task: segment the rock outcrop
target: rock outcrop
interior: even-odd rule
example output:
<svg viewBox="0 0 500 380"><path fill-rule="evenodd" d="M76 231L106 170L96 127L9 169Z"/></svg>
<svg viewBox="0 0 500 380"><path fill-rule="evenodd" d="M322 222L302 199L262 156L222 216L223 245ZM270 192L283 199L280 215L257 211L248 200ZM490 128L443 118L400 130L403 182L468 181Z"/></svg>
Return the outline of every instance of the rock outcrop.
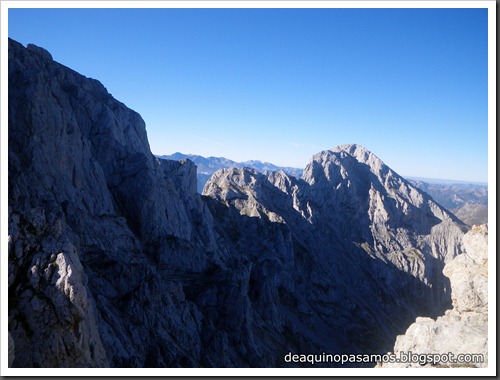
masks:
<svg viewBox="0 0 500 380"><path fill-rule="evenodd" d="M315 155L300 180L278 171L265 175L247 168L218 171L207 184L204 197L196 192L196 166L189 160L180 162L157 159L151 153L142 117L113 98L100 82L85 77L54 61L46 51L33 45L28 49L9 39L9 269L9 356L14 367L177 367L285 366L284 357L288 352L384 352L418 315L438 316L450 303L449 285L440 270L460 251L464 225L403 179L365 149L352 144Z"/></svg>
<svg viewBox="0 0 500 380"><path fill-rule="evenodd" d="M442 355L442 357L432 361L426 360L383 364L382 367L488 367L488 230L487 225L473 227L463 238L465 251L447 264L444 269L444 274L450 278L452 291L453 308L446 311L444 315L435 319L419 317L408 329L404 335L398 336L394 348L394 352L398 358L410 352L416 357L427 354ZM449 352L454 355L448 359ZM474 357L470 355L481 355Z"/></svg>
<svg viewBox="0 0 500 380"><path fill-rule="evenodd" d="M473 204L467 203L463 205L452 210L453 213L462 221L469 226L485 224L488 224L488 206L483 204Z"/></svg>
<svg viewBox="0 0 500 380"><path fill-rule="evenodd" d="M475 224L479 225L488 223L488 186L486 185L467 183L430 183L419 180L410 179L409 182L430 195L441 205L445 207L455 215L463 222L470 227Z"/></svg>
<svg viewBox="0 0 500 380"><path fill-rule="evenodd" d="M343 344L337 347L342 351L369 349L375 352L390 342L386 339L414 318L416 310L421 310L428 315L437 315L449 305L449 283L442 273L444 263L452 259L460 250L463 228L454 216L440 207L430 198L395 173L370 152L358 145L345 145L315 155L299 180L280 171L265 175L248 168L219 170L206 184L203 194L216 199L229 207L235 208L243 215L286 225L292 233L295 255L293 284L300 284L300 289L287 297L300 305L305 305L302 318L325 329L330 328L328 334L336 335ZM325 322L318 322L317 315Z"/></svg>
<svg viewBox="0 0 500 380"><path fill-rule="evenodd" d="M488 188L487 184L463 183L455 183L451 181L435 182L438 180L430 180L427 182L421 179L409 179L410 183L432 196L439 204L445 207L449 210L455 210L465 205L470 204L484 205L487 206L488 202Z"/></svg>
<svg viewBox="0 0 500 380"><path fill-rule="evenodd" d="M280 167L268 162L263 162L256 160L242 162L238 162L222 157L206 157L190 154L184 154L177 152L175 154L169 155L158 156L158 158L166 160L183 160L188 159L196 164L197 168L198 192L202 193L204 186L213 173L219 169L228 168L240 168L247 167L252 168L262 173L266 173L283 170L285 173L298 178L303 174L301 169L289 167Z"/></svg>

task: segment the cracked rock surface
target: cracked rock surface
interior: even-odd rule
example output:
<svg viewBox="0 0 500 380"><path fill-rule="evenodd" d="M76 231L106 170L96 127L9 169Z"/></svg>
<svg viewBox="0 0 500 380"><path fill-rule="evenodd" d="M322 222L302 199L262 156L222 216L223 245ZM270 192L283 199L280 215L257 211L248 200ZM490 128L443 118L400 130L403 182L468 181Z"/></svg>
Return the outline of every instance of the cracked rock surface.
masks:
<svg viewBox="0 0 500 380"><path fill-rule="evenodd" d="M403 335L398 336L393 351L398 355L402 352L408 352L426 354L430 353L441 354L453 353L455 357L459 354L481 354L483 362L468 362L464 363L445 361L439 361L432 363L401 363L385 364L381 367L488 367L488 362L488 229L487 225L475 226L463 237L464 251L445 266L444 273L451 280L453 308L448 310L441 316L436 319L418 317Z"/></svg>
<svg viewBox="0 0 500 380"><path fill-rule="evenodd" d="M315 155L299 180L280 171L262 175L249 168L216 171L205 187L203 196L197 193L196 167L190 160L172 161L155 158L150 151L145 125L140 115L113 98L99 81L85 77L53 60L48 52L31 44L28 48L9 39L9 246L8 250L9 322L9 365L16 367L277 367L292 365L282 360L287 353L386 352L417 316L440 316L455 298L441 269L461 251L465 226L426 195L399 176L368 150L357 145L344 145ZM462 308L486 300L483 290L477 290L473 297L459 301Z"/></svg>

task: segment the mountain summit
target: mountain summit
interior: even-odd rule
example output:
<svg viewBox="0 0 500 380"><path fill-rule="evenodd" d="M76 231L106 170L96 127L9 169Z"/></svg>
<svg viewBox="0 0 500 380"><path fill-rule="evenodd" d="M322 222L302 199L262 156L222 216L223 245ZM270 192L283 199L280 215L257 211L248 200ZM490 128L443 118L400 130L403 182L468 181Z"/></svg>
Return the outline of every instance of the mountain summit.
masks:
<svg viewBox="0 0 500 380"><path fill-rule="evenodd" d="M432 256L453 257L459 251L442 246L440 251L433 249L436 245L430 241L417 243L415 239L416 235L427 236L433 229L436 233L441 226L462 224L457 218L440 206L430 197L388 167L375 155L359 145L340 145L333 149L316 154L305 169L302 177L310 186L312 202L320 206L317 212L321 213L333 223L339 214L343 215L343 221L357 220L356 231L349 231L349 226L345 224L343 234L349 233L355 241L373 242L378 251L383 252L399 251L410 244L415 247L426 247L432 251ZM409 231L417 234L411 238ZM334 211L325 214L325 210Z"/></svg>
<svg viewBox="0 0 500 380"><path fill-rule="evenodd" d="M419 316L437 316L451 304L449 282L442 272L443 266L461 250L464 226L430 198L403 179L364 148L351 144L316 154L299 179L281 171L264 174L249 168L221 169L214 173L201 195L196 192L196 167L191 160L163 160L151 154L142 117L112 97L100 82L85 77L54 61L44 49L27 48L9 39L9 94L8 291L9 363L14 367L255 367L310 366L306 363L288 363L284 358L289 353L384 353L392 347L395 339ZM349 363L353 366L372 366L376 363ZM341 366L337 363L320 363L325 366Z"/></svg>
<svg viewBox="0 0 500 380"><path fill-rule="evenodd" d="M291 232L295 250L295 284L302 284L299 303L306 302L313 311L312 315L324 315L333 331L338 328L337 336L344 336L345 341L354 339L354 329L367 347L366 334L372 337L369 344L372 349L378 349L387 331L396 329L410 320L414 309L428 315L439 314L449 302L449 280L442 275L443 264L459 253L464 227L454 216L442 208L429 197L394 172L372 153L358 145L344 145L316 154L305 169L302 179L298 180L281 172L264 175L250 169L227 169L216 172L205 186L203 194L216 199L229 207L238 209L241 215L261 218L286 225ZM329 309L323 306L325 302L336 307ZM312 325L319 322L310 316ZM350 332L354 319L356 327Z"/></svg>

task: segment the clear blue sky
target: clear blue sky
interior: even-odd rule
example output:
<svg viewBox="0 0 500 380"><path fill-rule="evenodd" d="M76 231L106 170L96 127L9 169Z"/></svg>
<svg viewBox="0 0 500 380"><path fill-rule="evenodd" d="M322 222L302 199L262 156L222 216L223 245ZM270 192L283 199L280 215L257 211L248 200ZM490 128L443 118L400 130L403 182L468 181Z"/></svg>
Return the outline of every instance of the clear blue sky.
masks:
<svg viewBox="0 0 500 380"><path fill-rule="evenodd" d="M148 9L9 9L9 36L23 44L34 43L50 51L55 60L85 75L100 80L113 96L141 114L145 121L152 151L156 154L170 154L177 151L208 156L222 156L238 161L256 159L286 166L304 167L314 153L345 143L359 143L374 153L401 175L487 182L487 9Z"/></svg>

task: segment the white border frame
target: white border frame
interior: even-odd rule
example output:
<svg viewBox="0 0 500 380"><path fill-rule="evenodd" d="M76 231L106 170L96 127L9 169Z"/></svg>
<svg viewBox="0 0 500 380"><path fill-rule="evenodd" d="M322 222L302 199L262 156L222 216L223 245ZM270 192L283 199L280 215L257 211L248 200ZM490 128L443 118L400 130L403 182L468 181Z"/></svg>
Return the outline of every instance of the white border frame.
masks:
<svg viewBox="0 0 500 380"><path fill-rule="evenodd" d="M8 72L8 9L13 8L488 8L488 165L489 203L488 207L489 223L489 343L488 352L489 368L479 369L457 368L421 369L329 368L187 368L183 369L141 368L88 368L70 369L48 368L8 368L8 338L3 332L8 331L7 304L8 290L6 286L1 286L1 327L0 331L1 345L1 376L8 376L435 376L439 375L454 376L496 376L496 210L496 4L494 0L483 1L310 1L298 0L294 1L19 1L9 0L1 2L0 14L1 78L0 187L1 264L0 280L2 285L6 285L8 274L7 258L8 212L7 182L8 178L8 88L7 84Z"/></svg>

